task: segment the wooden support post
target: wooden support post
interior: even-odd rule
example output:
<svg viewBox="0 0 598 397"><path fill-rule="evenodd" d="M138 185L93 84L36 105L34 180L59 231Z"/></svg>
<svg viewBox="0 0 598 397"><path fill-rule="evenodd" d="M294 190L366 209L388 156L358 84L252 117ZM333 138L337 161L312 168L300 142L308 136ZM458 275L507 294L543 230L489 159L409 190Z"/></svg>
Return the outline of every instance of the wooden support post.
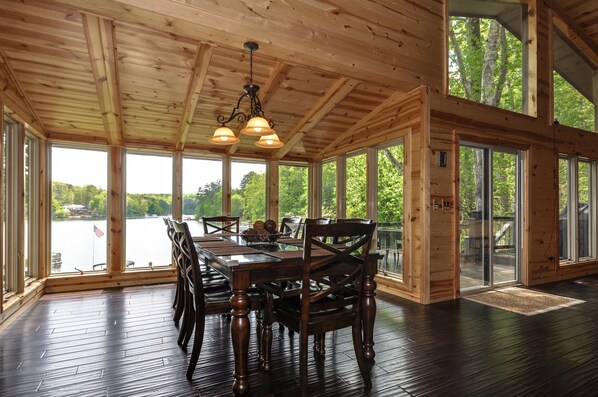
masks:
<svg viewBox="0 0 598 397"><path fill-rule="evenodd" d="M337 194L336 200L337 218L346 218L346 156L338 156L336 159L336 190Z"/></svg>
<svg viewBox="0 0 598 397"><path fill-rule="evenodd" d="M107 223L109 231L108 236L108 265L107 267L109 274L122 273L125 268L125 258L123 225L125 224L125 200L124 171L124 150L120 147L111 146L109 150L109 155L108 162L109 166L108 181L108 189L110 193L107 205L109 217Z"/></svg>
<svg viewBox="0 0 598 397"><path fill-rule="evenodd" d="M225 156L222 160L222 213L225 215L231 215L232 206L231 201L232 194L231 181L231 156Z"/></svg>
<svg viewBox="0 0 598 397"><path fill-rule="evenodd" d="M172 211L172 217L178 220L182 220L183 210L183 200L182 175L183 169L182 171L183 156L181 151L176 151L173 156L173 188Z"/></svg>
<svg viewBox="0 0 598 397"><path fill-rule="evenodd" d="M266 211L266 218L275 220L278 224L279 216L279 161L273 159L266 162L266 201L268 204Z"/></svg>
<svg viewBox="0 0 598 397"><path fill-rule="evenodd" d="M308 183L309 195L309 214L313 217L321 217L322 215L322 161L314 163L315 162L309 163L309 179Z"/></svg>

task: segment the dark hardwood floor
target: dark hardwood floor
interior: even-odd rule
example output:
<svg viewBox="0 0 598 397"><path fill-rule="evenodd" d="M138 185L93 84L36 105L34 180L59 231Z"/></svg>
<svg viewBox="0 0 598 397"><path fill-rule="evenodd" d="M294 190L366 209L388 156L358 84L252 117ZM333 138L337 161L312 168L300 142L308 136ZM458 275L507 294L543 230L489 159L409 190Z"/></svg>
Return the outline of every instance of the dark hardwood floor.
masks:
<svg viewBox="0 0 598 397"><path fill-rule="evenodd" d="M425 306L379 293L375 337L376 361L372 368L373 387L370 396L598 396L598 277L587 277L582 279L551 284L536 289L585 300L583 304L529 317L465 300L446 302ZM173 325L171 304L174 290L171 286L151 286L46 296L0 334L0 396L231 396L233 357L229 339L229 319L212 315L207 321L203 350L192 382L186 381L187 354L176 345L177 330ZM310 394L316 396L363 396L362 382L352 349L349 329L327 335L327 353L323 362L311 359L309 368ZM298 339L274 328L273 369L269 374L259 371L255 354L255 331L251 333L249 368L253 396L292 396L298 394Z"/></svg>

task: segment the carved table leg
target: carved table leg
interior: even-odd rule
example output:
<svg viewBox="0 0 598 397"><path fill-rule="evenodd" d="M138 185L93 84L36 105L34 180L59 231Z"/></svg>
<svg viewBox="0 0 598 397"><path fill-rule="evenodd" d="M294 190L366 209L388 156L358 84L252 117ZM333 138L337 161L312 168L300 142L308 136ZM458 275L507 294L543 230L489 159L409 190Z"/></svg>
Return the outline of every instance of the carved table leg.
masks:
<svg viewBox="0 0 598 397"><path fill-rule="evenodd" d="M363 330L364 350L365 358L373 362L375 357L373 335L376 313L376 309L375 292L377 284L372 273L366 275L364 288L365 290L365 297L362 308L363 324Z"/></svg>
<svg viewBox="0 0 598 397"><path fill-rule="evenodd" d="M231 323L231 335L235 360L235 366L233 388L233 392L237 395L245 395L249 393L250 387L248 379L247 363L248 359L249 331L250 326L248 317L249 311L249 300L246 289L234 289L233 294L230 299L232 320Z"/></svg>

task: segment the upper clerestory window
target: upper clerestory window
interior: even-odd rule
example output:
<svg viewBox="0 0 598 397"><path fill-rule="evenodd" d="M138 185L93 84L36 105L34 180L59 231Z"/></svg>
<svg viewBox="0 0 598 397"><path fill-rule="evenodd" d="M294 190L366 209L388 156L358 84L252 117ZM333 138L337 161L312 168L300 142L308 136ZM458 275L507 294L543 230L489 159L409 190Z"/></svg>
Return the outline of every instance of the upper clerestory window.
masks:
<svg viewBox="0 0 598 397"><path fill-rule="evenodd" d="M528 80L527 49L523 43L527 43L527 5L516 2L468 0L450 0L449 4L448 73L449 94L458 97L512 111L531 114L527 100Z"/></svg>

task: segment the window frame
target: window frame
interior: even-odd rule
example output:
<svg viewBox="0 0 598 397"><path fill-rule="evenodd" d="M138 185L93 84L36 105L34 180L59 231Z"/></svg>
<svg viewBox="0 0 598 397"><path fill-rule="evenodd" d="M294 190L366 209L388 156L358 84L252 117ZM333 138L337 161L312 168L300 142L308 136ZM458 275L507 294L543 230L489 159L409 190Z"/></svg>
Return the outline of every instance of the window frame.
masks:
<svg viewBox="0 0 598 397"><path fill-rule="evenodd" d="M567 219L566 230L568 239L567 244L568 255L565 257L561 257L561 252L558 253L560 265L572 265L594 260L598 259L597 252L596 234L598 222L597 206L596 201L598 197L598 161L586 158L575 156L562 155L558 155L557 162L564 159L568 164L567 176L568 180L567 191ZM580 248L579 211L574 211L573 208L579 208L579 163L589 163L590 180L588 183L589 191L588 204L588 256L581 257L579 252ZM556 216L558 225L560 225L560 213L557 206ZM559 241L558 248L560 251L560 227L558 237ZM560 181L558 182L559 190L557 194L561 195L560 185Z"/></svg>

